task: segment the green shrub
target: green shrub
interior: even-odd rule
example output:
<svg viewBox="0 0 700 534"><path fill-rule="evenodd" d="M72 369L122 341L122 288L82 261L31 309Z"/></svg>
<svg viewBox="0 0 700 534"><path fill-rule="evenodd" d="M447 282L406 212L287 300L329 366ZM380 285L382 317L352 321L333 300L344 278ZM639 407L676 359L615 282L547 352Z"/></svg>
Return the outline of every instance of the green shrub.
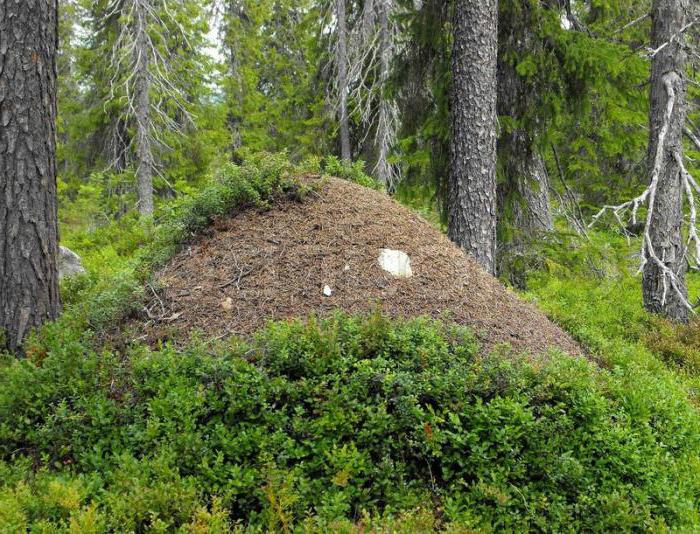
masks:
<svg viewBox="0 0 700 534"><path fill-rule="evenodd" d="M332 176L344 179L375 190L383 190L382 184L372 177L365 173L365 162L359 161L352 163L341 160L334 156L329 156L323 161L322 169L326 175Z"/></svg>
<svg viewBox="0 0 700 534"><path fill-rule="evenodd" d="M700 375L700 319L696 317L687 324L674 324L661 318L651 318L652 327L644 336L644 342L654 353L659 355L663 361L670 365L682 368L694 375Z"/></svg>
<svg viewBox="0 0 700 534"><path fill-rule="evenodd" d="M6 530L46 532L206 532L247 531L352 532L364 528L385 532L445 531L561 531L698 530L700 497L700 417L687 398L699 379L680 380L676 368L693 373L694 326L682 331L643 313L628 248L603 234L593 234L591 244L559 236L545 243L541 270L528 280L530 295L598 357L603 367L555 353L546 360L525 361L505 351L482 357L471 332L430 320L392 322L379 315L271 324L249 345L235 340L213 346L195 341L181 351L169 346L153 350L138 344L115 351L100 343L100 335L140 307L143 287L156 268L215 219L242 209L264 209L278 198L300 198L307 192L292 176L305 172L324 172L369 185L359 163L350 167L332 159L292 167L283 155L249 155L242 166L226 165L201 193L161 208L154 225L129 218L94 232L69 234L67 242L82 254L89 272L62 285L68 312L29 340L24 361L0 355L0 523Z"/></svg>
<svg viewBox="0 0 700 534"><path fill-rule="evenodd" d="M641 367L654 374L668 374L669 369L674 381L683 386L690 401L700 406L700 355L698 347L698 326L696 321L687 326L675 324L646 312L642 304L641 278L637 273L639 265L639 243L635 240L628 244L621 236L608 232L590 232L590 241L580 238L562 238L558 245L554 243L546 250L546 268L529 274L527 295L551 318L572 334L602 365L612 368L617 367L626 372L636 367ZM700 276L691 270L686 278L692 300L700 293Z"/></svg>
<svg viewBox="0 0 700 534"><path fill-rule="evenodd" d="M363 516L389 517L430 505L444 512L439 521L463 527L521 530L619 530L696 525L700 477L698 467L700 424L682 391L668 380L639 369L626 374L598 370L585 361L557 355L548 362L524 363L506 353L481 358L470 332L427 320L394 323L376 315L365 319L339 316L321 322L273 323L250 346L236 342L213 347L194 344L182 353L167 347L155 352L135 346L125 355L90 351L65 331L47 329L45 356L39 361L5 359L0 372L0 455L10 472L0 484L6 507L28 524L68 524L74 517L96 514L95 523L128 530L184 528L198 518L226 516L228 522L280 530L307 527L310 514L318 530ZM38 477L73 488L71 504L63 509L19 506L17 500L45 501L47 484L32 482L32 473L15 470L30 463L50 468Z"/></svg>

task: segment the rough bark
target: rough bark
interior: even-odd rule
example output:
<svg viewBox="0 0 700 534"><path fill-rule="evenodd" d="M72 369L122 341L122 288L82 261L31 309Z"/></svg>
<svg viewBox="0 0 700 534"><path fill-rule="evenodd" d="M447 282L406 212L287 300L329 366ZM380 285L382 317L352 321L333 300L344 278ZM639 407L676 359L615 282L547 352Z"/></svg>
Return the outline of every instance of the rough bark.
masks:
<svg viewBox="0 0 700 534"><path fill-rule="evenodd" d="M346 161L350 161L352 157L350 137L348 104L349 92L348 69L347 31L346 0L336 0L337 36L337 42L336 61L337 65L339 105L339 120L341 151L341 158Z"/></svg>
<svg viewBox="0 0 700 534"><path fill-rule="evenodd" d="M506 276L512 285L521 289L526 289L528 273L536 256L533 252L533 241L554 229L549 201L548 176L545 162L526 131L519 129L501 135L499 142L499 156L501 175L498 186L498 220L499 228L498 263L497 270L500 277Z"/></svg>
<svg viewBox="0 0 700 534"><path fill-rule="evenodd" d="M549 202L548 175L545 163L526 131L519 129L500 136L499 145L504 179L499 188L499 218L514 229L517 235L514 239L528 239L553 230L553 221Z"/></svg>
<svg viewBox="0 0 700 534"><path fill-rule="evenodd" d="M151 122L150 118L151 108L150 96L151 82L149 59L147 8L147 3L151 0L135 0L134 22L135 40L134 52L135 56L135 87L134 108L136 127L135 137L136 149L136 172L138 191L138 202L140 215L151 216L154 210L153 195L153 176L154 162L151 139Z"/></svg>
<svg viewBox="0 0 700 534"><path fill-rule="evenodd" d="M511 165L515 168L511 172L519 177L517 182L519 202L514 203L513 218L514 225L524 236L533 237L544 232L553 231L553 221L551 212L547 169L544 160L525 131L519 131L511 133L508 140L513 158L512 162L506 162L506 167Z"/></svg>
<svg viewBox="0 0 700 534"><path fill-rule="evenodd" d="M451 239L474 257L488 272L495 274L496 248L496 132L497 78L497 31L498 17L497 0L485 0L477 2L469 0L455 0L453 20L454 41L452 57L452 117L451 162L449 172L448 234Z"/></svg>
<svg viewBox="0 0 700 534"><path fill-rule="evenodd" d="M11 350L18 350L29 330L57 317L60 307L57 264L58 242L56 190L56 78L57 10L56 0L24 0L20 1L0 1L0 329L4 334L4 344Z"/></svg>
<svg viewBox="0 0 700 534"><path fill-rule="evenodd" d="M672 289L669 278L654 261L649 261L645 264L643 274L643 295L645 307L650 311L680 321L688 320L688 310L682 299L687 299L685 245L681 230L683 219L683 186L681 170L676 159L676 154L683 154L682 138L686 114L684 74L686 60L681 39L676 39L653 58L651 70L650 121L650 134L648 160L650 177L657 171L659 177L655 198L651 201L653 212L649 229L651 246L658 257L676 276L679 292ZM689 5L687 0L654 0L652 10L652 48L656 49L671 39L685 23L686 15ZM660 133L664 127L666 111L670 96L669 86L675 94L675 105L671 115L663 147L659 147Z"/></svg>

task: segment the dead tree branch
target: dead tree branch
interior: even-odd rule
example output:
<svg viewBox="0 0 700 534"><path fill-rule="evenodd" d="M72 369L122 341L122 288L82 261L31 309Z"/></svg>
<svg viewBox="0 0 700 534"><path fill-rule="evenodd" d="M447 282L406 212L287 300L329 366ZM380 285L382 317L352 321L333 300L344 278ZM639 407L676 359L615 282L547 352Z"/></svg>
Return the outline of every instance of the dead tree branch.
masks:
<svg viewBox="0 0 700 534"><path fill-rule="evenodd" d="M606 205L594 216L588 228L593 227L605 213L611 212L628 237L622 217L629 211L632 224L636 226L639 209L643 206L647 205L647 212L642 243L640 273L648 262L653 262L664 275L664 293L663 300L665 304L669 285L687 309L694 313L693 308L684 293L681 282L675 272L668 267L663 258L659 256L653 245L651 235L651 227L654 214L656 209L656 195L666 149L666 142L676 101L676 94L675 85L680 78L678 73L671 71L664 76L663 81L668 97L662 128L660 129L650 184L643 193L629 201L618 205ZM684 195L690 207L689 236L689 243L694 243L696 247L695 264L700 258L700 243L697 232L697 215L695 194L700 194L700 188L684 167L681 154L676 151L673 155L682 170L682 175Z"/></svg>

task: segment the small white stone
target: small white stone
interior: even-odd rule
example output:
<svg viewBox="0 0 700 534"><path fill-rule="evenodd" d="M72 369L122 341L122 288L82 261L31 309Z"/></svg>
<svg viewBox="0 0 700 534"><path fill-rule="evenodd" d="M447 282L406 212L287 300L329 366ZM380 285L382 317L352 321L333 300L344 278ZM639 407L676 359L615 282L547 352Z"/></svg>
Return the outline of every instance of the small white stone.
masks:
<svg viewBox="0 0 700 534"><path fill-rule="evenodd" d="M396 250L386 249L382 249L379 258L379 265L386 271L397 277L404 278L409 278L413 276L410 258L405 252Z"/></svg>
<svg viewBox="0 0 700 534"><path fill-rule="evenodd" d="M332 295L332 290L330 286L326 285L325 285L323 289L323 294L327 297L331 297Z"/></svg>

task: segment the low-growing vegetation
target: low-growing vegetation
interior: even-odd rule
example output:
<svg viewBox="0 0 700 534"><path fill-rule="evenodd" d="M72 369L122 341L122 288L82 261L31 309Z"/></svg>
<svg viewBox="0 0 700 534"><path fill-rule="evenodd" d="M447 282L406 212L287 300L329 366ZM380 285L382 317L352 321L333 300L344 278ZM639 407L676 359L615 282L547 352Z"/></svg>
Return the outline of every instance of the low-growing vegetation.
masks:
<svg viewBox="0 0 700 534"><path fill-rule="evenodd" d="M262 209L278 195L304 194L283 157L262 156L242 167L226 167L202 195L183 200L154 227L121 223L98 231L69 237L85 256L89 273L63 285L67 313L29 340L24 360L5 355L0 368L0 523L11 531L133 532L148 531L214 532L243 531L353 532L360 528L382 531L559 531L690 530L700 523L700 418L677 371L686 365L694 334L648 339L649 328L633 328L624 306L635 285L616 281L617 306L609 305L610 296L577 301L573 287L597 295L606 290L587 268L575 268L581 245L560 248L560 260L530 279L530 293L600 359L601 365L562 354L523 358L505 348L485 356L470 330L431 320L391 321L377 313L365 318L344 316L271 324L252 341L195 339L184 349L116 343L102 334L136 309L150 272L214 218L244 207ZM114 262L111 274L98 276L95 269L107 258ZM672 327L648 320L660 332Z"/></svg>
<svg viewBox="0 0 700 534"><path fill-rule="evenodd" d="M648 313L643 309L638 273L639 259L637 242L628 243L624 238L611 232L594 233L587 239L578 236L564 235L550 239L536 254L540 268L530 273L526 294L531 298L557 322L562 325L593 355L604 365L611 367L628 365L631 361L650 369L669 368L687 388L690 397L697 403L700 390L700 347L698 343L700 326L696 316L687 324L678 324ZM695 294L700 290L700 277L695 271L687 275L690 293Z"/></svg>
<svg viewBox="0 0 700 534"><path fill-rule="evenodd" d="M93 350L82 344L77 333L50 327L45 333L45 358L3 362L0 396L1 522L22 529L33 527L133 531L240 525L269 530L328 529L339 521L362 521L363 514L390 516L429 507L435 525L490 530L617 530L691 526L698 520L700 420L670 376L637 369L605 371L584 360L557 355L546 361L521 361L504 352L482 357L470 332L430 321L390 322L378 315L363 319L339 316L328 320L272 324L251 344L194 344L182 353L167 347L154 351L136 345L123 354Z"/></svg>
<svg viewBox="0 0 700 534"><path fill-rule="evenodd" d="M696 0L73 0L0 2L0 533L283 533L700 532L700 58L700 3Z"/></svg>

